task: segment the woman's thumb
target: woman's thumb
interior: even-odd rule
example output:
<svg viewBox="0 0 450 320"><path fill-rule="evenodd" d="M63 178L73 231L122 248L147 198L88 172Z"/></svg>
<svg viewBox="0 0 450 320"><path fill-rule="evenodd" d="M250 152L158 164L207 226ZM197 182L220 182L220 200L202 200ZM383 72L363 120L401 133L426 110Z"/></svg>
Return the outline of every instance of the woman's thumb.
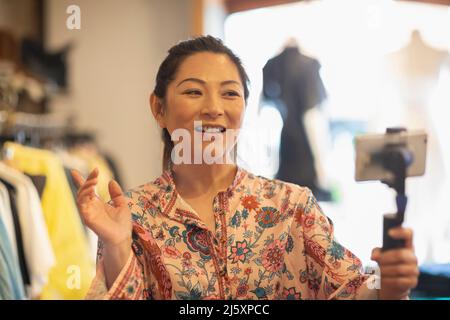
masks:
<svg viewBox="0 0 450 320"><path fill-rule="evenodd" d="M122 190L120 186L115 180L111 180L109 183L108 188L109 186L109 192L111 200L112 200L115 207L120 207L126 205L126 200L123 194Z"/></svg>
<svg viewBox="0 0 450 320"><path fill-rule="evenodd" d="M379 247L372 249L371 258L371 260L378 262L378 260L380 256L381 252L381 248L377 248Z"/></svg>

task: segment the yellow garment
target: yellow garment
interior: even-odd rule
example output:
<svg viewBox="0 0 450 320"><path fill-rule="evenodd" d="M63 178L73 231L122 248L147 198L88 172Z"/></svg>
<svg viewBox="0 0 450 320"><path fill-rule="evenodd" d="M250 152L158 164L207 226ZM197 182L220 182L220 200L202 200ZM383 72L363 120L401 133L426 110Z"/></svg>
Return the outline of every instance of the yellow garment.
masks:
<svg viewBox="0 0 450 320"><path fill-rule="evenodd" d="M32 148L13 143L7 142L4 147L11 151L11 161L17 169L30 175L46 175L46 181L41 200L45 220L56 259L56 265L50 270L48 283L44 288L40 298L45 299L83 299L88 289L95 271L94 262L90 257L88 244L73 196L61 162L56 155L49 151Z"/></svg>
<svg viewBox="0 0 450 320"><path fill-rule="evenodd" d="M97 187L97 192L101 199L102 199L106 202L110 200L108 184L114 177L112 172L108 164L104 158L100 155L98 153L95 147L91 146L80 146L82 147L77 147L70 150L70 154L75 156L85 161L87 164L90 172L96 168L98 168L99 171Z"/></svg>

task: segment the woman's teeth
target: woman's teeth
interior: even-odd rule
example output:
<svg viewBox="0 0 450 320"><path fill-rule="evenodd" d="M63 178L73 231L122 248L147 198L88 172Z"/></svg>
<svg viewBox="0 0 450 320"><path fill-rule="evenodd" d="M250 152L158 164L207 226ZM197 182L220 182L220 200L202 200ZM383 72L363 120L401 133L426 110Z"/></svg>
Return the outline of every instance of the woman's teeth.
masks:
<svg viewBox="0 0 450 320"><path fill-rule="evenodd" d="M212 127L208 128L208 127L204 128L203 127L204 132L211 133L218 133L222 132L222 128Z"/></svg>
<svg viewBox="0 0 450 320"><path fill-rule="evenodd" d="M225 128L221 127L209 127L206 126L202 127L197 127L196 130L197 131L205 133L220 133L225 131Z"/></svg>

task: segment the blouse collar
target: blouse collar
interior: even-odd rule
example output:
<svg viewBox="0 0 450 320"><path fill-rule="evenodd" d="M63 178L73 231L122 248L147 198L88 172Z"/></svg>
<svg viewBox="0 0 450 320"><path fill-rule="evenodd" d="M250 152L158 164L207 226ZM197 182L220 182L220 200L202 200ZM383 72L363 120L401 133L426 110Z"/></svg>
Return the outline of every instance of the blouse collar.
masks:
<svg viewBox="0 0 450 320"><path fill-rule="evenodd" d="M158 198L161 203L161 207L160 207L162 214L169 218L185 224L189 223L193 223L204 227L199 218L182 199L177 192L173 176L173 171L170 169L166 169L163 173L161 177L156 180L156 184L159 188L159 190L164 194L160 194ZM219 196L221 193L226 198L231 197L234 193L234 192L243 182L248 173L245 169L237 166L237 171L232 183L230 185L225 191L219 192Z"/></svg>

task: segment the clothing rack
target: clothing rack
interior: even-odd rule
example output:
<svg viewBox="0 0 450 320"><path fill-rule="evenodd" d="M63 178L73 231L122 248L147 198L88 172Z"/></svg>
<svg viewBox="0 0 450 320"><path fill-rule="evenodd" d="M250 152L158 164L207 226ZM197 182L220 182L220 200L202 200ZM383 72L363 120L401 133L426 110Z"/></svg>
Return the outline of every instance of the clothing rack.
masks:
<svg viewBox="0 0 450 320"><path fill-rule="evenodd" d="M49 114L35 115L37 114L29 114L21 112L14 112L0 111L0 120L1 136L2 140L12 140L19 143L37 147L41 145L41 143L50 140L57 141L62 139L66 133L68 127L66 118L59 115Z"/></svg>

